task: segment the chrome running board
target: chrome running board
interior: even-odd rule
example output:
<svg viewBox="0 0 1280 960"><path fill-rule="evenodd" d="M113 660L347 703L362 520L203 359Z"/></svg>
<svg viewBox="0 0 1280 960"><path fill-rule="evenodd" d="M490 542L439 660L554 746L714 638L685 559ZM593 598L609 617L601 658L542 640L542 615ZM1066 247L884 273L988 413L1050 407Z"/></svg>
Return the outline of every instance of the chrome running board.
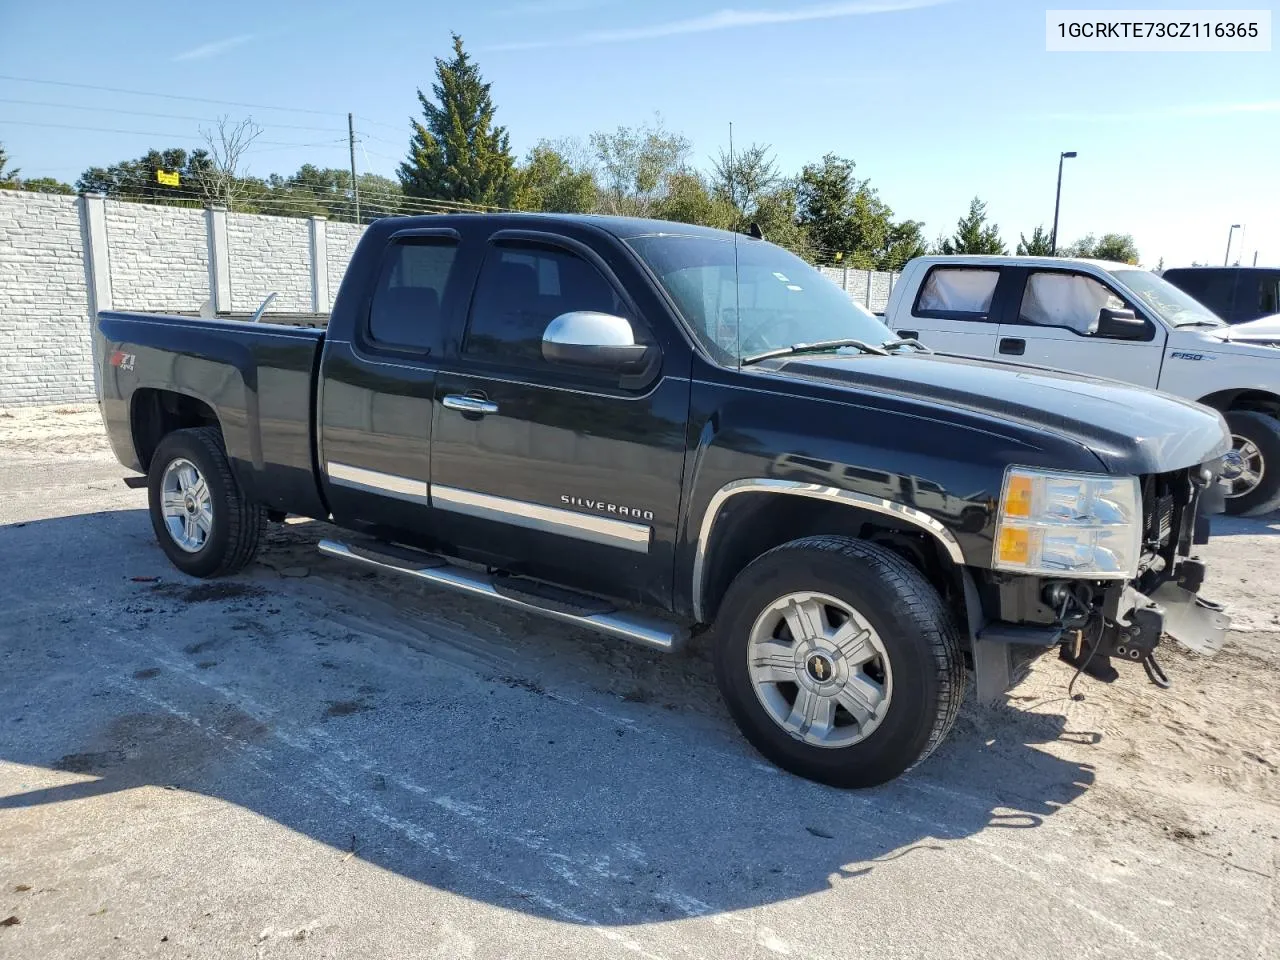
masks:
<svg viewBox="0 0 1280 960"><path fill-rule="evenodd" d="M494 576L454 565L426 553L421 554L421 560L414 560L412 551L387 545L388 554L371 548L354 549L346 544L330 540L321 540L318 547L323 554L411 577L428 584L487 599L511 607L667 652L682 648L686 635L685 631L674 623L625 611L573 613L562 601L551 607L540 605L533 594L521 591L518 596L508 589L503 593L496 585Z"/></svg>

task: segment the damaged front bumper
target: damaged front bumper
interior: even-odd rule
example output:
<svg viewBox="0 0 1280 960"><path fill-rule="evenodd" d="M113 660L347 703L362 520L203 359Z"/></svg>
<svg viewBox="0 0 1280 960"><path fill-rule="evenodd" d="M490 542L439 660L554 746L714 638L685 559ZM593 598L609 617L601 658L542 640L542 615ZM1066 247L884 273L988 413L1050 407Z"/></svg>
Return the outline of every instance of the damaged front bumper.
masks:
<svg viewBox="0 0 1280 960"><path fill-rule="evenodd" d="M1196 545L1208 542L1209 514L1222 512L1217 463L1144 479L1144 557L1137 577L1130 581L1072 581L975 571L971 580L966 573L965 596L979 700L996 701L1017 679L1027 653L1059 647L1061 658L1092 677L1109 682L1119 677L1113 661L1141 664L1152 682L1164 688L1170 685L1154 654L1165 637L1200 655L1213 656L1223 647L1231 621L1222 606L1199 595L1206 573L1204 561L1190 554Z"/></svg>

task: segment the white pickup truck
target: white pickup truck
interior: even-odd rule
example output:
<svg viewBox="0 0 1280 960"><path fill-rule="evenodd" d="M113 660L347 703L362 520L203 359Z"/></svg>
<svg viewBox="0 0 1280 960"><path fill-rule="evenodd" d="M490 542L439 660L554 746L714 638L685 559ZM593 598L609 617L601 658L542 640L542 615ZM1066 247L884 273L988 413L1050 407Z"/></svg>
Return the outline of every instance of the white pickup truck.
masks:
<svg viewBox="0 0 1280 960"><path fill-rule="evenodd" d="M1228 326L1204 306L1152 272L1126 264L1078 259L964 255L921 257L908 262L892 292L883 319L899 336L916 339L938 352L1022 363L1121 380L1195 400L1221 411L1231 430L1234 445L1224 475L1232 480L1226 508L1231 514L1262 513L1280 506L1280 347L1250 337L1250 324Z"/></svg>

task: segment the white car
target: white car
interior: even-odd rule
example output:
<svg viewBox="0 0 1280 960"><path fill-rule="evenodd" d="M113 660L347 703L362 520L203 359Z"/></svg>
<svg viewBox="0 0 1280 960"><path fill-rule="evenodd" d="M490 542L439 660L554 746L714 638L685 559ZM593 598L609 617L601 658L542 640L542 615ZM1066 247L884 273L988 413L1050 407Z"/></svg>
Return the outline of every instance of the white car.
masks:
<svg viewBox="0 0 1280 960"><path fill-rule="evenodd" d="M916 338L937 352L1018 362L1125 381L1195 400L1221 411L1229 426L1235 443L1223 474L1232 481L1226 509L1233 514L1262 513L1280 506L1280 350L1271 319L1229 327L1202 305L1152 272L1126 264L1078 259L966 255L921 257L908 262L890 297L883 319L900 337Z"/></svg>

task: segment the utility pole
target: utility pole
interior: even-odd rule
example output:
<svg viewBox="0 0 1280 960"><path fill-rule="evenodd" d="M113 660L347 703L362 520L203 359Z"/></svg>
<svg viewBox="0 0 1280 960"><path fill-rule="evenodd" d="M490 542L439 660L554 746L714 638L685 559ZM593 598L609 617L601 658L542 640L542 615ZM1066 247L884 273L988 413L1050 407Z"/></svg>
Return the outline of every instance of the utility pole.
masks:
<svg viewBox="0 0 1280 960"><path fill-rule="evenodd" d="M1059 167L1055 203L1055 211L1051 239L1051 256L1057 256L1057 238L1063 167L1063 163L1066 158L1074 158L1078 155L1076 151L1060 153Z"/></svg>
<svg viewBox="0 0 1280 960"><path fill-rule="evenodd" d="M1232 224L1229 230L1227 247L1226 252L1224 255L1224 266L1228 265L1231 244L1233 236L1235 230L1240 228L1241 224Z"/></svg>
<svg viewBox="0 0 1280 960"><path fill-rule="evenodd" d="M349 111L348 118L350 169L355 218L357 224L361 223L358 187L356 176L354 145L354 136L353 115Z"/></svg>

